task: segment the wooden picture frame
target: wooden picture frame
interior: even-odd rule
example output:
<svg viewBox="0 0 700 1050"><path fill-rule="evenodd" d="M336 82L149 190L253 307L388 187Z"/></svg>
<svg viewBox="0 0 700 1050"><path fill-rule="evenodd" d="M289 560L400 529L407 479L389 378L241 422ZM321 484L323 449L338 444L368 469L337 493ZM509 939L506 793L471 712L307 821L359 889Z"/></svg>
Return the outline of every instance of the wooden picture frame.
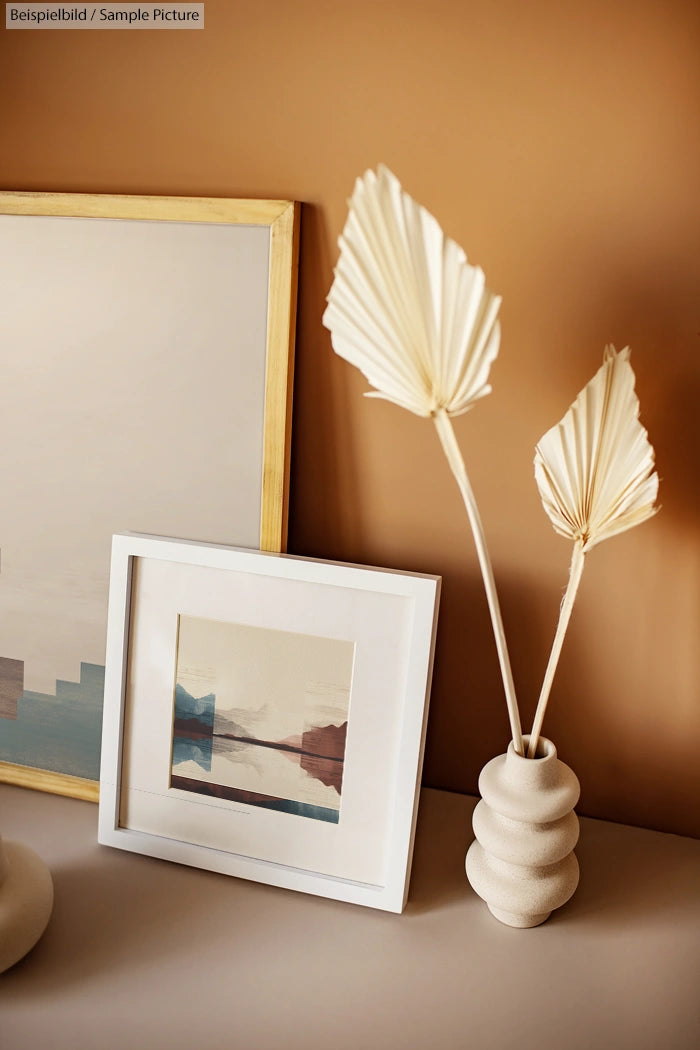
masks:
<svg viewBox="0 0 700 1050"><path fill-rule="evenodd" d="M286 535L300 206L294 201L213 198L0 192L0 337L5 405L0 422L0 484L6 509L0 528L0 780L96 801L111 535L125 528L276 551L285 549Z"/></svg>
<svg viewBox="0 0 700 1050"><path fill-rule="evenodd" d="M98 840L103 844L274 885L395 912L403 910L407 896L425 738L440 587L439 577L134 535L116 535L113 540Z"/></svg>

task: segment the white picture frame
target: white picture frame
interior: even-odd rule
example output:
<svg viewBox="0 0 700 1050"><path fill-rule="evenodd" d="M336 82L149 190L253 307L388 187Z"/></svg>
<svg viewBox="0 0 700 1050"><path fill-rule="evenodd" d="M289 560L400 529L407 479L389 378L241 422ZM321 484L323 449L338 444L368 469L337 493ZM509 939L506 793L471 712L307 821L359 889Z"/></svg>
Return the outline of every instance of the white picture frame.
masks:
<svg viewBox="0 0 700 1050"><path fill-rule="evenodd" d="M402 912L407 897L424 748L441 577L380 569L137 534L120 534L113 537L111 569L98 837L102 844L277 886L393 912Z"/></svg>

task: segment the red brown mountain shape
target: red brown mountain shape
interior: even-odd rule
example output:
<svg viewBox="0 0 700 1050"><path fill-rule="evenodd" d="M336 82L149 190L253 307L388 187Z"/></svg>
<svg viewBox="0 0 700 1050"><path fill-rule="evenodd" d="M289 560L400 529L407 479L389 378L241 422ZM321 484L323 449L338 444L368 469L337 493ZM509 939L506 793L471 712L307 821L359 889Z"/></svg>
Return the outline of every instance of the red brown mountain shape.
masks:
<svg viewBox="0 0 700 1050"><path fill-rule="evenodd" d="M310 729L303 732L301 750L306 754L343 761L345 752L347 729L347 722L343 722L340 726L330 725Z"/></svg>
<svg viewBox="0 0 700 1050"><path fill-rule="evenodd" d="M326 786L334 788L340 796L342 790L343 768L347 730L347 721L340 726L330 725L307 730L300 736L289 737L279 743L289 748L299 755L300 766L307 774L320 781ZM295 756L290 753L290 758Z"/></svg>

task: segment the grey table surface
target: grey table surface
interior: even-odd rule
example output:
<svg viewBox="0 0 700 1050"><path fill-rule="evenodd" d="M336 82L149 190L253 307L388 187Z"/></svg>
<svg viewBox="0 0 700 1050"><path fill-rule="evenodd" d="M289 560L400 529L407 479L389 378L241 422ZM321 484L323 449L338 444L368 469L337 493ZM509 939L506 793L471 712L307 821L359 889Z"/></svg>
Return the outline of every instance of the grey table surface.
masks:
<svg viewBox="0 0 700 1050"><path fill-rule="evenodd" d="M0 977L0 1050L184 1049L388 1050L516 1050L559 1048L566 1050L696 1050L700 1045L700 841L583 818L578 854L582 875L575 898L540 928L513 931L494 920L466 882L463 866L475 799L426 789L422 794L409 904L400 916L230 878L97 845L97 806L4 785L0 789L0 829L4 837L30 844L50 866L55 884L55 909L46 933L30 955Z"/></svg>

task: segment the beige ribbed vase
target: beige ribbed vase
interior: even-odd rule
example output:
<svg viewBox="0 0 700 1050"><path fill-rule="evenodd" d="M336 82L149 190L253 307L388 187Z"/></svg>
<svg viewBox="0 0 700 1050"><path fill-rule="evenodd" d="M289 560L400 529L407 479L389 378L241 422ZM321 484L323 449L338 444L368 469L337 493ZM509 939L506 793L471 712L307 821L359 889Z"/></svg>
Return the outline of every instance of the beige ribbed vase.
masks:
<svg viewBox="0 0 700 1050"><path fill-rule="evenodd" d="M557 758L556 748L548 739L540 738L536 758L530 759L517 755L511 743L506 754L493 759L483 768L479 781L479 790L482 797L473 814L473 827L476 838L469 849L466 859L467 876L475 892L484 899L493 915L508 926L527 928L541 924L573 895L579 880L578 862L573 852L579 833L578 819L573 811L581 792L579 782L572 770ZM525 752L529 741L525 735Z"/></svg>

